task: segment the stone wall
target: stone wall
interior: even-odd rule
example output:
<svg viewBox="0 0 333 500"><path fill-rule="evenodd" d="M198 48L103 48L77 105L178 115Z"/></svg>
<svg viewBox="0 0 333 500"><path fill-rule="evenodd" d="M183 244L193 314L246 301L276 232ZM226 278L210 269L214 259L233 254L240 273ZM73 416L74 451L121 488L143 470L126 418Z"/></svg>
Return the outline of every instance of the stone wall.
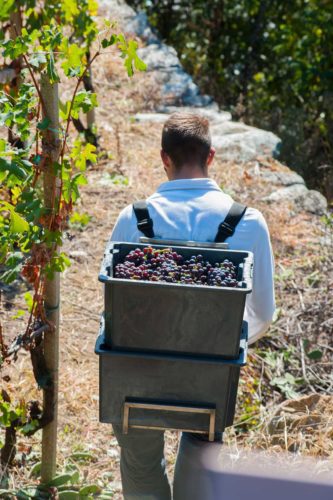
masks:
<svg viewBox="0 0 333 500"><path fill-rule="evenodd" d="M158 104L154 113L140 113L135 116L137 121L161 122L165 121L170 113L179 110L192 110L208 117L211 124L212 140L218 157L225 161L241 162L245 163L263 156L278 156L281 140L272 132L249 126L240 122L234 122L229 112L219 110L218 106L212 97L202 94L190 75L186 73L182 66L175 49L162 42L151 27L144 12L137 13L122 0L100 0L100 6L102 13L118 21L121 27L125 32L142 40L144 46L138 50L138 54L147 63L147 70L159 91L163 104ZM271 193L264 199L269 203L287 202L292 204L297 211L306 211L319 215L325 214L327 207L327 202L324 196L316 191L307 189L303 178L295 173L284 168L279 172L263 170L257 173L271 185Z"/></svg>

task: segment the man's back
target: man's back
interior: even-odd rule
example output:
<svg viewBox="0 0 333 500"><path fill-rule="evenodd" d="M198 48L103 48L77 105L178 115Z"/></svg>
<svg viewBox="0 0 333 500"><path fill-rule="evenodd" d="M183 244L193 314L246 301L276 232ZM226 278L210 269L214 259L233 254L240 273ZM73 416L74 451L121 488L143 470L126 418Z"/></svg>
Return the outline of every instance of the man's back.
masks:
<svg viewBox="0 0 333 500"><path fill-rule="evenodd" d="M147 203L150 216L153 220L155 237L167 240L184 240L208 242L213 242L215 238L219 224L224 220L233 202L232 198L224 193L212 179L206 178L173 180L163 183L154 194L147 199ZM273 260L268 231L265 220L259 211L249 207L238 225L233 236L227 239L230 249L252 251L254 255L253 293L248 296L246 305L245 318L249 323L249 330L250 342L254 341L264 333L270 323L274 310L273 273ZM112 241L124 241L137 242L143 234L137 229L137 221L131 205L122 210L112 234Z"/></svg>
<svg viewBox="0 0 333 500"><path fill-rule="evenodd" d="M209 178L209 170L216 152L212 146L208 119L192 113L175 113L168 118L163 127L161 141L161 158L164 170L169 182L163 183L156 192L148 198L147 203L150 217L153 221L154 236L163 240L187 240L207 242L214 242L220 224L224 221L233 201L231 197L222 192L216 183ZM263 217L257 210L248 208L238 224L234 235L227 240L231 249L253 251L254 257L253 292L247 296L244 319L248 321L250 342L256 340L266 331L272 319L274 308L273 273L273 260L267 226ZM122 448L121 461L121 470L124 498L157 498L165 500L171 500L171 489L166 477L163 434L159 431L132 430L132 434L124 436L120 427L114 426L115 433ZM208 435L198 439L196 434L184 433L181 439L174 475L174 500L185 500L184 487L193 482L193 474L198 478L200 471L200 450L213 443L208 443ZM133 208L130 204L120 214L111 237L113 241L138 242L143 234L137 229L137 221Z"/></svg>

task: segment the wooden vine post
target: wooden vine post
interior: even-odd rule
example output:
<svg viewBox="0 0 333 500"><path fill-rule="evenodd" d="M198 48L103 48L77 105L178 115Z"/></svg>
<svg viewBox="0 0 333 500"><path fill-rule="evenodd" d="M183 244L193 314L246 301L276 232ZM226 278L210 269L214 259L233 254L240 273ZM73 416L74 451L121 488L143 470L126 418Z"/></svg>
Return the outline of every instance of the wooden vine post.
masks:
<svg viewBox="0 0 333 500"><path fill-rule="evenodd" d="M90 52L88 50L87 55L87 63L90 65L88 70L84 76L83 78L83 82L85 90L93 92L95 92L94 86L93 85L92 72ZM91 136L95 136L93 129L95 125L95 108L91 108L87 113L87 128L89 129ZM97 136L95 139L97 140Z"/></svg>
<svg viewBox="0 0 333 500"><path fill-rule="evenodd" d="M52 279L46 279L44 290L44 303L47 319L53 328L44 334L44 353L46 364L53 380L43 391L43 414L46 421L52 420L43 428L42 441L42 452L41 479L42 483L48 483L54 475L56 470L58 387L59 359L59 330L60 282L60 275L57 271ZM46 160L44 170L44 204L51 219L60 193L60 181L59 174L54 169L54 164L58 161L60 152L59 123L58 84L50 82L47 74L41 74L41 90L43 117L49 120L49 125L43 133L42 146L42 155Z"/></svg>
<svg viewBox="0 0 333 500"><path fill-rule="evenodd" d="M21 82L21 73L23 61L22 57L19 57L11 62L11 68L15 72L9 80L9 83L11 90L16 97L18 95ZM16 10L10 14L10 24L9 31L10 37L13 41L22 34L22 20L21 13L19 5ZM13 127L9 127L8 132L8 140L10 144L15 145L22 148L24 144L20 142L13 131Z"/></svg>

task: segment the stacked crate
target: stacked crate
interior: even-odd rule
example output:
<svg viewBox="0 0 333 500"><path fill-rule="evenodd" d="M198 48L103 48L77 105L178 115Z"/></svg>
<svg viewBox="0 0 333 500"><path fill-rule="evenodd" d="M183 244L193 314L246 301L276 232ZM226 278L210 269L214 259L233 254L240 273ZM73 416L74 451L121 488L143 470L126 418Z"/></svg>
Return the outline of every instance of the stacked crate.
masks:
<svg viewBox="0 0 333 500"><path fill-rule="evenodd" d="M132 249L148 246L144 244L110 243L106 250L99 278L105 287L105 307L100 333L96 345L96 351L100 359L100 421L122 425L125 433L131 428L168 428L208 434L210 440L233 422L240 369L246 363L247 339L247 326L243 319L246 295L251 292L253 257L250 252L227 250L223 248L208 248L172 245L174 249L186 259L199 254L206 260L215 263L230 259L237 267L240 286L236 288L214 287L204 285L140 281L114 278L114 268ZM167 248L167 245L154 245L154 248Z"/></svg>

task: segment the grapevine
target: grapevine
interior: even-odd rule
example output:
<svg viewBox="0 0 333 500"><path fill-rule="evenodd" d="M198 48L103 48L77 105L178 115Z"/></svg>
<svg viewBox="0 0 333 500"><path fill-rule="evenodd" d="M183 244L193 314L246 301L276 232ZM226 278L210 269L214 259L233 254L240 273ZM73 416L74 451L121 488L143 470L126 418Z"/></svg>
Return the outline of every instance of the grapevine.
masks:
<svg viewBox="0 0 333 500"><path fill-rule="evenodd" d="M19 68L15 62L16 85L5 81L0 87L0 125L9 131L7 138L0 138L0 263L3 269L0 279L9 285L19 278L24 280L30 290L25 296L29 312L26 327L8 346L0 323L0 368L17 359L20 349L29 351L37 384L54 399L55 386L45 359L45 343L55 332L57 326L46 306L49 286L56 282L58 274L70 266L70 260L61 249L72 210L80 195L80 186L87 183L86 172L87 164L96 162L96 145L78 138L71 140L71 124L79 121L81 113L89 113L98 105L97 96L91 89L80 88L90 74L93 63L110 47L114 47L124 59L125 67L129 76L136 70L142 70L146 67L136 54L137 43L132 40L127 41L121 33L113 32L114 24L106 21L97 41L97 27L90 14L97 4L89 0L85 2L87 9L83 15L77 1L36 3L32 0L18 2L22 9L13 2L6 2L0 6L0 20L4 28L0 43L4 70L12 69L14 61L20 61ZM29 435L50 423L55 417L53 410L34 402L16 407L8 393L3 389L0 399L0 424L6 428L6 437L0 460L6 466L14 460L15 433L18 429ZM66 80L75 80L72 96L65 103L57 100L57 84ZM13 12L19 15L21 26L14 36L9 36L9 29L16 30L12 24ZM69 24L79 23L80 28L68 36ZM22 310L16 314L24 315Z"/></svg>

